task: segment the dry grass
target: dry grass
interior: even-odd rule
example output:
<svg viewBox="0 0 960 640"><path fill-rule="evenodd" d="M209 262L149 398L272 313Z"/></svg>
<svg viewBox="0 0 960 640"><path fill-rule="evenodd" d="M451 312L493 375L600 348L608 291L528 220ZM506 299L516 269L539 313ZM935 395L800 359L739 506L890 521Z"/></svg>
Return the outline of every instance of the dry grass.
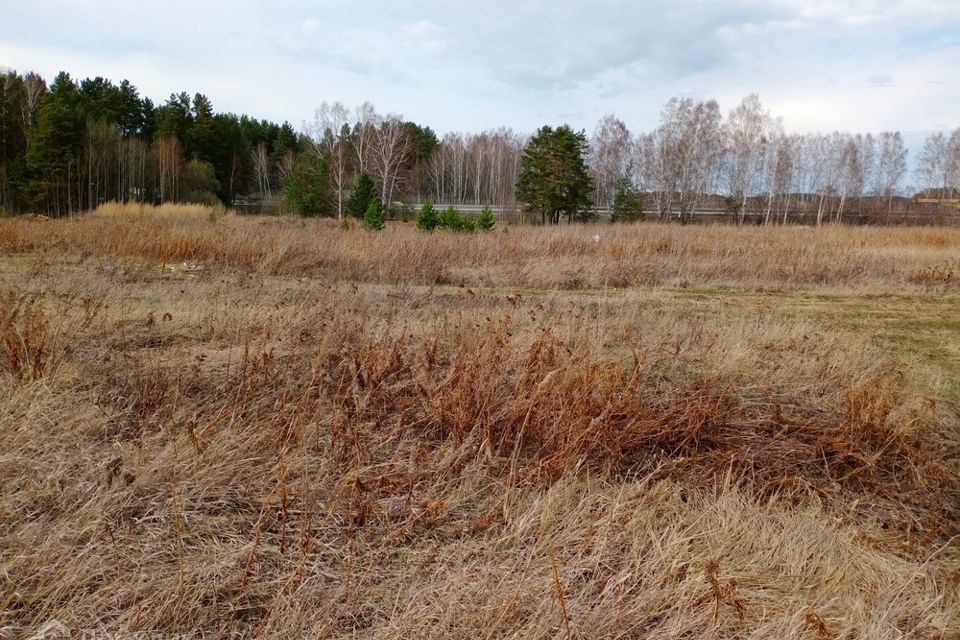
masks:
<svg viewBox="0 0 960 640"><path fill-rule="evenodd" d="M918 305L955 299L952 283L915 281L920 269L958 259L953 230L738 230L641 226L592 242L592 229L514 229L485 236L422 235L398 226L379 236L290 221L86 219L74 221L3 221L0 247L17 254L0 261L0 430L0 637L28 635L52 618L78 630L213 637L530 638L596 637L719 638L956 638L960 632L960 489L957 408L930 386L923 372L894 358L869 337L826 323L735 303L705 286L824 288L847 292L910 289ZM695 294L638 287L615 294L602 284L625 272L625 284L685 282ZM699 298L715 294L718 308L704 316ZM577 282L555 275L583 267Z"/></svg>
<svg viewBox="0 0 960 640"><path fill-rule="evenodd" d="M154 263L202 263L208 267L251 270L266 274L305 275L324 279L399 284L465 284L469 286L568 289L614 288L644 286L725 285L772 288L828 288L898 290L906 288L956 291L960 229L924 228L831 227L820 229L792 227L741 229L724 226L697 227L693 232L675 225L646 224L624 227L605 225L565 227L560 229L528 227L497 229L488 234L413 233L410 224L392 223L384 233L341 232L333 221L274 218L237 218L211 223L201 208L199 218L170 217L94 216L55 224L24 219L4 220L0 226L0 250L9 253L44 253L107 257L130 257Z"/></svg>
<svg viewBox="0 0 960 640"><path fill-rule="evenodd" d="M204 220L214 220L233 214L222 206L216 206L197 203L164 203L160 205L132 202L123 203L114 201L110 201L100 205L91 215L108 218L131 218L141 220L145 218L181 220L185 219Z"/></svg>

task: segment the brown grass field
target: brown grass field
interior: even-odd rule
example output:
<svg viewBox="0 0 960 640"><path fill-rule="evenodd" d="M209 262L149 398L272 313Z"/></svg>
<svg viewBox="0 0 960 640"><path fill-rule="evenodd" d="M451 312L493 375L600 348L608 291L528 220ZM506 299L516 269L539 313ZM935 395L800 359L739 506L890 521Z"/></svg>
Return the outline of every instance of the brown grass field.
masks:
<svg viewBox="0 0 960 640"><path fill-rule="evenodd" d="M423 234L400 222L379 233L340 229L330 221L242 217L201 211L114 210L67 220L2 219L0 228L0 638L29 638L56 619L81 638L698 638L807 639L960 638L960 230L944 228L764 228L636 226L511 227L477 235Z"/></svg>

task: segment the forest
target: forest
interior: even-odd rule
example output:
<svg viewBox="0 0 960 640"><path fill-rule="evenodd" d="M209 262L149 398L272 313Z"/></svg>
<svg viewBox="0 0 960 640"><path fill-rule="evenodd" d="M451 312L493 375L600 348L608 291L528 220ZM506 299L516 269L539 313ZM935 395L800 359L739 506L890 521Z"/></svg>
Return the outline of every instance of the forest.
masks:
<svg viewBox="0 0 960 640"><path fill-rule="evenodd" d="M425 200L454 205L493 205L501 215L531 210L521 173L534 137L508 128L469 133L448 132L439 137L431 128L364 104L351 109L338 102L324 102L301 127L218 111L205 94L173 93L161 105L142 95L128 79L118 83L99 77L79 80L62 71L49 83L37 74L8 71L0 78L0 211L8 215L29 212L59 217L94 208L106 202L195 202L233 206L240 210L344 217L351 192L366 173L389 216ZM894 214L944 212L960 192L960 129L930 135L912 161L901 132L806 134L787 133L782 119L770 113L756 95L749 95L724 117L716 100L672 99L663 108L658 126L650 132L631 132L623 121L610 114L602 118L589 136L581 130L576 147L586 171L577 202L577 221L617 212L628 202L634 218L646 215L686 222L702 211L722 212L738 223L879 221ZM553 212L529 219L558 222Z"/></svg>

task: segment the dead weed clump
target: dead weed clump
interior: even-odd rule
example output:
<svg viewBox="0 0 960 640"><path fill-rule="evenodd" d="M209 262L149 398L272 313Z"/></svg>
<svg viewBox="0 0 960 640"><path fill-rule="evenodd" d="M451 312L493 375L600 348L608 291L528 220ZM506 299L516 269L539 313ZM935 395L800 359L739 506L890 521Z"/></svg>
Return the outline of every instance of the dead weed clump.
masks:
<svg viewBox="0 0 960 640"><path fill-rule="evenodd" d="M618 475L653 473L693 486L706 486L728 473L748 479L760 495L802 498L814 495L829 499L855 493L881 501L877 513L901 530L933 540L957 533L960 499L960 479L942 463L942 452L930 444L931 434L915 434L908 425L918 417L894 415L904 402L896 373L883 373L845 390L846 402L829 413L798 403L744 401L733 380L675 374L656 356L634 348L627 362L603 356L586 344L543 330L529 343L513 338L507 321L494 320L477 330L415 340L403 336L347 340L342 360L328 368L330 401L337 407L332 418L331 432L344 440L335 445L371 463L385 460L386 451L407 437L433 443L444 474L477 462L514 482L550 483L576 470Z"/></svg>
<svg viewBox="0 0 960 640"><path fill-rule="evenodd" d="M939 288L946 289L960 282L960 260L950 262L945 262L940 264L928 265L920 268L912 277L912 281L927 288Z"/></svg>
<svg viewBox="0 0 960 640"><path fill-rule="evenodd" d="M12 291L0 293L0 354L5 370L19 382L41 379L48 371L53 358L50 327L42 304L32 296L20 295Z"/></svg>

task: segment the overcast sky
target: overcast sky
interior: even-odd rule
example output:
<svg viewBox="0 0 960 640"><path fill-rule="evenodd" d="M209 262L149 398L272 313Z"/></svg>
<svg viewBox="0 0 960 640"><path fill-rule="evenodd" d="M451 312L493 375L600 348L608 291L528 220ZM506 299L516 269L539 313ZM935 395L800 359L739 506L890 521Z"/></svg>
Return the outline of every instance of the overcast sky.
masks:
<svg viewBox="0 0 960 640"><path fill-rule="evenodd" d="M788 131L931 131L960 127L960 0L595 0L587 3L564 0L407 1L294 0L207 2L202 0L141 3L129 0L7 0L0 21L0 67L37 71L49 79L60 69L79 77L101 75L117 81L127 78L158 103L175 91L204 92L218 109L291 122L299 128L322 100L339 100L350 106L370 99L379 111L400 113L439 132L508 126L526 132L542 124L566 122L589 131L604 113L615 113L634 131L653 128L663 103L673 95L718 99L725 113L747 94L755 91L772 111L783 116Z"/></svg>

